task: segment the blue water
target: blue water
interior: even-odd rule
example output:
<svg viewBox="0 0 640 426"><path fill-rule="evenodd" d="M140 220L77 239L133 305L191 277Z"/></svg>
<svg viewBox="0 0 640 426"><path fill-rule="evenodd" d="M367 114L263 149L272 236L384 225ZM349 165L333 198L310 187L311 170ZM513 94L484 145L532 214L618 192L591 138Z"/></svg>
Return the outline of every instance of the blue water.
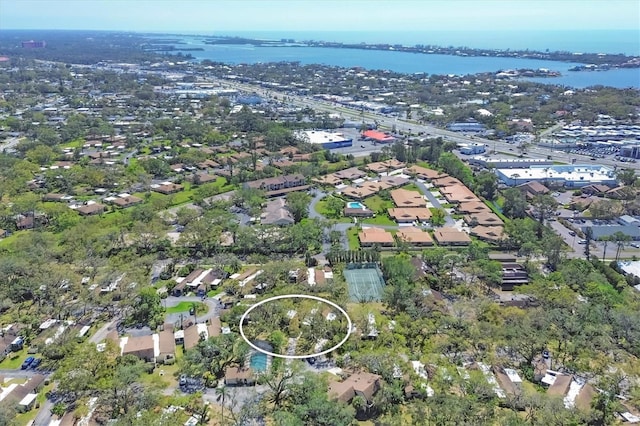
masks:
<svg viewBox="0 0 640 426"><path fill-rule="evenodd" d="M250 358L250 367L255 371L262 372L266 371L267 367L267 363L268 357L266 354L257 352L252 354Z"/></svg>
<svg viewBox="0 0 640 426"><path fill-rule="evenodd" d="M198 60L207 59L213 61L233 64L296 61L302 64L321 64L333 66L389 70L403 73L450 74L461 75L521 68L546 68L562 72L562 77L530 79L543 83L556 84L579 88L600 85L622 88L631 87L640 88L640 69L621 69L602 72L571 72L567 70L579 63L574 63L528 59L493 57L465 57L446 55L430 55L388 51L302 47L258 47L251 45L208 45L202 43L203 37L184 37L190 47L203 47L203 51L187 51ZM637 31L622 30L584 32L576 31L531 33L527 32L494 33L490 32L436 32L414 33L385 32L379 33L357 32L292 32L286 33L264 32L225 33L219 35L239 35L251 38L275 40L290 38L300 41L313 40L374 43L379 42L409 45L425 44L479 48L544 50L557 51L640 54L640 38Z"/></svg>
<svg viewBox="0 0 640 426"><path fill-rule="evenodd" d="M362 203L358 202L348 202L347 204L348 208L357 209L364 209L365 207Z"/></svg>

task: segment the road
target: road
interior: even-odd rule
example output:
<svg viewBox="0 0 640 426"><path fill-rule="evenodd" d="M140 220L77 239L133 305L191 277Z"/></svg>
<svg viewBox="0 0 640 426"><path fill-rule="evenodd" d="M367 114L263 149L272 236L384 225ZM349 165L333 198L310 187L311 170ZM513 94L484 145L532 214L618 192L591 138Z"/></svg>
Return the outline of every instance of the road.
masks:
<svg viewBox="0 0 640 426"><path fill-rule="evenodd" d="M219 315L220 308L218 299L214 298L207 298L203 300L201 297L193 296L183 296L179 297L169 296L163 300L163 306L168 307L175 306L182 302L202 302L206 304L208 308L207 313L197 315L197 323L203 323L215 316ZM181 313L167 314L164 321L171 323L176 323L182 318L183 321L192 317L188 312Z"/></svg>
<svg viewBox="0 0 640 426"><path fill-rule="evenodd" d="M247 92L254 92L266 98L284 98L287 103L304 108L308 107L320 112L337 113L346 118L357 121L366 120L370 122L377 122L379 127L386 129L395 128L397 132L416 134L423 132L425 136L442 137L459 144L480 143L486 144L490 150L512 155L509 151L514 149L514 145L506 142L492 140L473 135L467 135L392 116L357 110L345 107L332 102L284 93L274 92L272 88L268 90L249 84L220 80L221 85L226 87ZM548 148L533 146L526 150L526 158L546 159L551 156L551 160L570 164L575 157L577 163L592 163L589 156L561 152ZM621 164L611 159L598 159L594 164L616 167ZM355 156L363 157L370 154L371 149L362 149L351 152ZM624 167L640 170L640 163L624 163ZM543 134L551 133L556 125L550 129L544 130Z"/></svg>

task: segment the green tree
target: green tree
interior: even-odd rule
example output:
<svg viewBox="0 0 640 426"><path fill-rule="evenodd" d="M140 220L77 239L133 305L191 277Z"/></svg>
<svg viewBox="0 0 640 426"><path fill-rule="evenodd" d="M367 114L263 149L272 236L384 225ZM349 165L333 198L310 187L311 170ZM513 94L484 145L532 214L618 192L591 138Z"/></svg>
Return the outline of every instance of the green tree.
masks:
<svg viewBox="0 0 640 426"><path fill-rule="evenodd" d="M493 173L489 171L481 171L476 175L475 182L475 191L481 196L490 201L495 200L497 193L498 186L497 183L497 176Z"/></svg>
<svg viewBox="0 0 640 426"><path fill-rule="evenodd" d="M504 197L503 210L504 215L511 219L518 218L524 218L526 215L527 202L526 199L520 190L516 188L510 188L503 192Z"/></svg>
<svg viewBox="0 0 640 426"><path fill-rule="evenodd" d="M538 221L538 225L537 232L538 238L542 238L545 222L548 218L553 216L555 214L558 204L558 203L551 195L547 194L538 194L532 199L531 204L533 208L533 212Z"/></svg>
<svg viewBox="0 0 640 426"><path fill-rule="evenodd" d="M299 191L289 193L286 197L287 207L293 216L295 222L298 223L303 219L307 217L309 212L309 206L311 201L311 197L305 192Z"/></svg>
<svg viewBox="0 0 640 426"><path fill-rule="evenodd" d="M616 173L616 178L622 183L627 186L631 186L636 182L637 178L636 173L635 175L635 171L636 170L628 168L630 169L619 169Z"/></svg>
<svg viewBox="0 0 640 426"><path fill-rule="evenodd" d="M430 221L433 226L441 226L445 224L446 214L446 212L441 208L432 208L431 211L432 215Z"/></svg>

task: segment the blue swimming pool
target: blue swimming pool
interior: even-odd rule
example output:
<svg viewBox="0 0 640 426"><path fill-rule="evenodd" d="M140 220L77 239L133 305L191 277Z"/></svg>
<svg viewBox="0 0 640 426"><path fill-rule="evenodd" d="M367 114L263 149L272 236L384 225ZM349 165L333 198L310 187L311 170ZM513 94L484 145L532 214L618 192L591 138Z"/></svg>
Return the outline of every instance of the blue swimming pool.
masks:
<svg viewBox="0 0 640 426"><path fill-rule="evenodd" d="M348 202L347 205L348 208L353 209L362 209L364 210L366 208L362 203L358 202Z"/></svg>
<svg viewBox="0 0 640 426"><path fill-rule="evenodd" d="M268 356L263 353L255 352L257 353L252 354L250 358L250 366L254 371L263 372L267 370L267 366Z"/></svg>

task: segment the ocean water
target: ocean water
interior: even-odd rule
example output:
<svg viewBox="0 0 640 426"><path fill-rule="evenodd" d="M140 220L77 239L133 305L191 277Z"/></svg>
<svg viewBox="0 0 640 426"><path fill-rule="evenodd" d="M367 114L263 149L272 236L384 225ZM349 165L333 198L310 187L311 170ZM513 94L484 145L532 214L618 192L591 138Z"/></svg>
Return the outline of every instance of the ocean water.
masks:
<svg viewBox="0 0 640 426"><path fill-rule="evenodd" d="M640 89L640 69L621 69L602 72L568 72L576 63L528 59L493 57L463 57L447 55L428 55L403 52L305 47L261 47L250 45L209 45L202 43L203 36L184 37L190 47L202 47L204 51L188 51L195 59L235 64L244 63L248 64L264 62L297 61L303 64L322 64L332 66L389 70L404 73L451 74L462 75L521 68L546 68L562 72L562 76L557 78L537 78L532 81L578 88L600 85L622 88L632 87ZM620 30L598 32L562 31L538 33L512 32L410 32L261 32L213 33L208 35L240 36L268 40L293 39L299 41L311 40L334 41L349 43L382 43L412 45L419 44L445 46L520 50L520 49L597 53L620 53L640 55L640 38L637 31Z"/></svg>

